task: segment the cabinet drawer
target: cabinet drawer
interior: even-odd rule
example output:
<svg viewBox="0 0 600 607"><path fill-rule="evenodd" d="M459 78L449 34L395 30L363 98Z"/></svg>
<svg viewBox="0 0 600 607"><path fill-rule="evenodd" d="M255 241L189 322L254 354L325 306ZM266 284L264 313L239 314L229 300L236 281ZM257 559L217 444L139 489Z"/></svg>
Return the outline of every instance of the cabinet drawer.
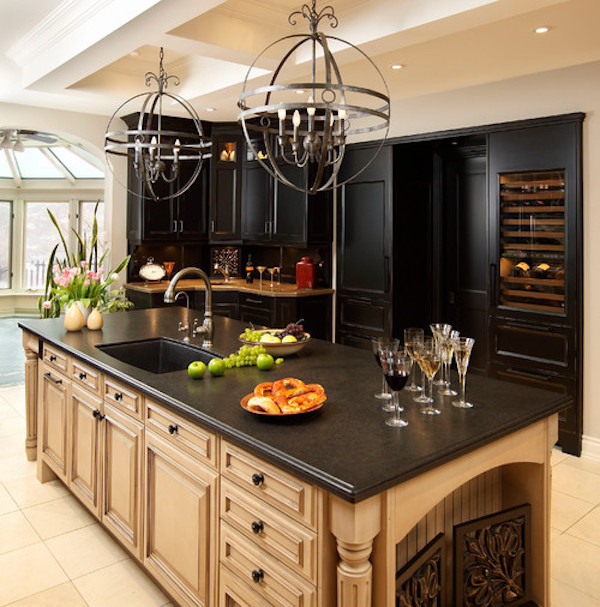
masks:
<svg viewBox="0 0 600 607"><path fill-rule="evenodd" d="M74 382L84 387L95 394L99 395L101 392L101 381L102 377L100 373L88 366L73 358L71 366L71 377Z"/></svg>
<svg viewBox="0 0 600 607"><path fill-rule="evenodd" d="M53 367L53 368L66 374L68 369L68 358L66 354L60 350L44 343L43 350L43 360L49 365Z"/></svg>
<svg viewBox="0 0 600 607"><path fill-rule="evenodd" d="M106 401L111 403L116 407L140 420L143 418L142 403L142 396L127 387L121 383L109 377L105 377L104 384L103 396Z"/></svg>
<svg viewBox="0 0 600 607"><path fill-rule="evenodd" d="M258 294L240 293L239 296L239 305L248 308L254 308L262 310L265 309L269 309L270 311L272 298L266 296L262 296ZM263 281L268 281L263 274Z"/></svg>
<svg viewBox="0 0 600 607"><path fill-rule="evenodd" d="M315 533L302 526L226 479L221 480L221 517L233 527L266 551L275 558L307 578L312 582L316 583L317 542Z"/></svg>
<svg viewBox="0 0 600 607"><path fill-rule="evenodd" d="M180 448L187 453L209 464L214 467L218 467L217 439L215 435L174 413L168 409L150 400L146 400L145 415L146 426L152 429L164 438L171 444Z"/></svg>
<svg viewBox="0 0 600 607"><path fill-rule="evenodd" d="M387 324L386 320L389 313L389 307L386 301L366 298L354 298L345 296L338 299L338 312L339 320L338 322L340 329L356 333L365 332L366 335L380 334L384 332Z"/></svg>
<svg viewBox="0 0 600 607"><path fill-rule="evenodd" d="M294 519L315 530L316 526L316 506L317 490L312 486L249 453L222 440L221 445L221 468L222 474L254 495L266 501Z"/></svg>
<svg viewBox="0 0 600 607"><path fill-rule="evenodd" d="M251 589L248 585L241 581L225 566L221 564L220 569L220 576L219 585L220 585L218 606L222 607L272 607L272 605Z"/></svg>
<svg viewBox="0 0 600 607"><path fill-rule="evenodd" d="M248 583L256 592L275 605L283 607L316 607L317 601L316 588L281 564L278 560L270 556L224 522L221 522L221 532L220 549L221 559L235 574L238 578Z"/></svg>

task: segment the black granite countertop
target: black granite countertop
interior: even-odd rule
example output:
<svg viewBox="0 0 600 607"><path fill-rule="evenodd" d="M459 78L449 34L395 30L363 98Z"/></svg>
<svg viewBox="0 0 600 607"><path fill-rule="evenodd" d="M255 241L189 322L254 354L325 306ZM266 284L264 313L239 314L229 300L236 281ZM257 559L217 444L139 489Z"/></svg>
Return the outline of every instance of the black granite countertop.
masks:
<svg viewBox="0 0 600 607"><path fill-rule="evenodd" d="M467 396L476 406L470 410L452 407L449 397L435 396L443 414L436 416L423 415L409 393L402 393L405 410L402 415L410 424L403 429L384 425L386 415L372 394L381 386L381 372L371 353L314 339L298 354L265 372L253 367L229 369L223 377L206 376L201 380L190 379L186 370L158 375L135 368L100 351L96 345L163 336L179 339L178 322L184 318L185 310L176 306L106 315L103 331L66 332L61 319L21 321L19 326L153 397L239 445L350 502L360 501L566 408L572 402L568 396L490 379L473 374L467 376ZM271 418L252 414L241 408L239 400L261 382L295 376L309 383L321 383L329 398L321 410L299 416ZM236 351L240 345L237 339L245 324L231 319L215 316L214 352L223 355Z"/></svg>

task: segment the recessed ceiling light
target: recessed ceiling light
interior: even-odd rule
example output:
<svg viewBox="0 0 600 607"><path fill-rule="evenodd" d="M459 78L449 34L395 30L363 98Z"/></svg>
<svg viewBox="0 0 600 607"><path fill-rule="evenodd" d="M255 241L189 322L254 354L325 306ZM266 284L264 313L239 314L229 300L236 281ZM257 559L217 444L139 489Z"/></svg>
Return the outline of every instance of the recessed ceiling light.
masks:
<svg viewBox="0 0 600 607"><path fill-rule="evenodd" d="M402 64L394 64L389 67L393 70L399 70L404 68L405 66Z"/></svg>
<svg viewBox="0 0 600 607"><path fill-rule="evenodd" d="M140 52L136 50L135 50L131 52L130 51L129 56L134 57L136 57L140 55Z"/></svg>
<svg viewBox="0 0 600 607"><path fill-rule="evenodd" d="M204 109L208 112L212 112L216 111L216 108L212 107L207 107Z"/></svg>
<svg viewBox="0 0 600 607"><path fill-rule="evenodd" d="M537 34L542 34L547 33L550 29L550 27L548 26L540 26L536 28L535 28L534 32Z"/></svg>
<svg viewBox="0 0 600 607"><path fill-rule="evenodd" d="M300 95L303 94L304 94L304 90L299 89L298 88L295 92Z"/></svg>

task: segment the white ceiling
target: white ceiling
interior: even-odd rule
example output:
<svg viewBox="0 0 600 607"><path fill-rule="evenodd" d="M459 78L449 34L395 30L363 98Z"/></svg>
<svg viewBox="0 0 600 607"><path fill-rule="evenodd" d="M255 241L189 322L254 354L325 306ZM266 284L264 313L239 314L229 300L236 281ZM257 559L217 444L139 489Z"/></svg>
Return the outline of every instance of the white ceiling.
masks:
<svg viewBox="0 0 600 607"><path fill-rule="evenodd" d="M165 70L180 77L182 84L172 91L188 99L204 120L236 120L236 101L249 65L266 46L283 36L309 30L302 18L295 28L287 23L289 13L303 5L295 0L86 0L0 0L0 23L4 24L0 47L0 102L16 103L108 115L128 97L145 91L144 72L158 70L158 48L165 47ZM392 99L406 98L600 60L600 0L331 0L317 3L317 9L331 3L340 22L334 31L324 20L319 29L357 45L373 59L386 78ZM257 67L272 71L281 57L272 53L262 57ZM351 64L343 77L360 79L360 66ZM548 24L552 29L545 35L533 34L534 27ZM407 66L394 72L390 65L398 63ZM205 108L217 108L209 114Z"/></svg>

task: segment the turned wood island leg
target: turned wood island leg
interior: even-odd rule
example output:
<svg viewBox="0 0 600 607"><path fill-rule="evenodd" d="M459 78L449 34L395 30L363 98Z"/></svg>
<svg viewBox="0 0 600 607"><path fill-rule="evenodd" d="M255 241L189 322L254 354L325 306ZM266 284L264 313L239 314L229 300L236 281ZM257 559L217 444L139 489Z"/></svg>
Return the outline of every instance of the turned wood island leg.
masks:
<svg viewBox="0 0 600 607"><path fill-rule="evenodd" d="M22 344L26 355L25 370L25 390L26 412L26 438L25 442L26 456L29 461L35 461L37 456L37 409L38 365L38 356L39 342L34 336L24 331Z"/></svg>
<svg viewBox="0 0 600 607"><path fill-rule="evenodd" d="M375 496L364 501L353 504L335 497L330 499L330 528L336 539L338 552L340 559L337 566L337 607L372 607L372 565L370 559L374 539L381 529L381 496Z"/></svg>

